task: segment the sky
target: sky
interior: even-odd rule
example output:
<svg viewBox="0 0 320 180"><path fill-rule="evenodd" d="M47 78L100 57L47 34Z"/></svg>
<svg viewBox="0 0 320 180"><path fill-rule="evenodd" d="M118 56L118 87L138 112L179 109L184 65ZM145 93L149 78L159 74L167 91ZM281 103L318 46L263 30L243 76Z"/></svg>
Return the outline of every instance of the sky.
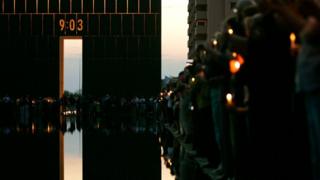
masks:
<svg viewBox="0 0 320 180"><path fill-rule="evenodd" d="M64 66L64 89L70 92L75 92L82 88L82 40L80 39L65 39L64 42L64 61L65 59Z"/></svg>
<svg viewBox="0 0 320 180"><path fill-rule="evenodd" d="M188 0L162 0L162 75L161 75L163 79L166 76L177 76L180 71L182 71L186 64L187 58L188 49L187 44L188 38L187 34L188 26L187 21L188 13L187 8L188 4Z"/></svg>

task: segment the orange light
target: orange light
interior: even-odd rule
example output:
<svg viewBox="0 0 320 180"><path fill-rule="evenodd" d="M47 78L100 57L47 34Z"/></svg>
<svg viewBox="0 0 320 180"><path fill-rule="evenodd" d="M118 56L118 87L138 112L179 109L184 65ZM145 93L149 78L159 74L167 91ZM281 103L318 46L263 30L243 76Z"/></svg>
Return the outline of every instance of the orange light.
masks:
<svg viewBox="0 0 320 180"><path fill-rule="evenodd" d="M295 33L291 33L289 37L290 41L290 45L291 49L295 49L296 45L296 37Z"/></svg>
<svg viewBox="0 0 320 180"><path fill-rule="evenodd" d="M296 41L296 37L295 33L291 33L289 38L290 38L291 43L295 43Z"/></svg>
<svg viewBox="0 0 320 180"><path fill-rule="evenodd" d="M244 60L243 56L242 56L239 54L237 54L237 60L239 61L240 65L244 64Z"/></svg>
<svg viewBox="0 0 320 180"><path fill-rule="evenodd" d="M235 58L229 61L229 69L232 74L236 74L239 70L242 64L244 64L244 59L241 55L236 53L237 52L233 52L232 55Z"/></svg>
<svg viewBox="0 0 320 180"><path fill-rule="evenodd" d="M229 63L229 68L231 73L234 74L238 72L240 68L241 65L237 60L233 59L234 60L230 60Z"/></svg>

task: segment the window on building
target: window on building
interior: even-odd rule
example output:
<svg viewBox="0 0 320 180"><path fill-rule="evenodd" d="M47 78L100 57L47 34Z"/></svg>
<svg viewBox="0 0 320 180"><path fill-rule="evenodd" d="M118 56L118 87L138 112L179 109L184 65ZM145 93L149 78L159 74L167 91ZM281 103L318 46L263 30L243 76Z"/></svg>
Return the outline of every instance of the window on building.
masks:
<svg viewBox="0 0 320 180"><path fill-rule="evenodd" d="M197 11L207 11L207 5L197 5L196 8Z"/></svg>
<svg viewBox="0 0 320 180"><path fill-rule="evenodd" d="M196 25L197 23L197 26L205 26L207 22L205 21L197 21Z"/></svg>

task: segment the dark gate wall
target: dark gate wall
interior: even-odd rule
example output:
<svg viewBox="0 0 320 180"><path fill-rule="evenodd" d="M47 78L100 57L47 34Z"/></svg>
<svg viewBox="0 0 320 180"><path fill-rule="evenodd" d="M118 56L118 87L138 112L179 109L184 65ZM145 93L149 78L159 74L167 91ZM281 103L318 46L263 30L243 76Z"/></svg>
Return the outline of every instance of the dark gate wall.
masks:
<svg viewBox="0 0 320 180"><path fill-rule="evenodd" d="M83 94L99 95L110 93L117 95L156 95L160 89L161 69L161 0L25 0L0 0L0 53L1 57L0 64L0 96L7 93L14 96L29 94L36 96L59 96L59 38L65 36L79 36L83 38Z"/></svg>

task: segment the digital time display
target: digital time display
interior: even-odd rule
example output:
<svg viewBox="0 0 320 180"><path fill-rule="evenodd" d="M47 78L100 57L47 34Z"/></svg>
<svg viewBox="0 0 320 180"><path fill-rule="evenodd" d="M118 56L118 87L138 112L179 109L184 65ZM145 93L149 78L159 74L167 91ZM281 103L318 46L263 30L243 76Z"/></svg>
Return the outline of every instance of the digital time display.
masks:
<svg viewBox="0 0 320 180"><path fill-rule="evenodd" d="M72 19L72 18L68 20L64 19L60 19L59 22L60 31L72 31L70 32L76 31L80 32L83 31L84 27L84 23L83 19L79 18L81 19Z"/></svg>

